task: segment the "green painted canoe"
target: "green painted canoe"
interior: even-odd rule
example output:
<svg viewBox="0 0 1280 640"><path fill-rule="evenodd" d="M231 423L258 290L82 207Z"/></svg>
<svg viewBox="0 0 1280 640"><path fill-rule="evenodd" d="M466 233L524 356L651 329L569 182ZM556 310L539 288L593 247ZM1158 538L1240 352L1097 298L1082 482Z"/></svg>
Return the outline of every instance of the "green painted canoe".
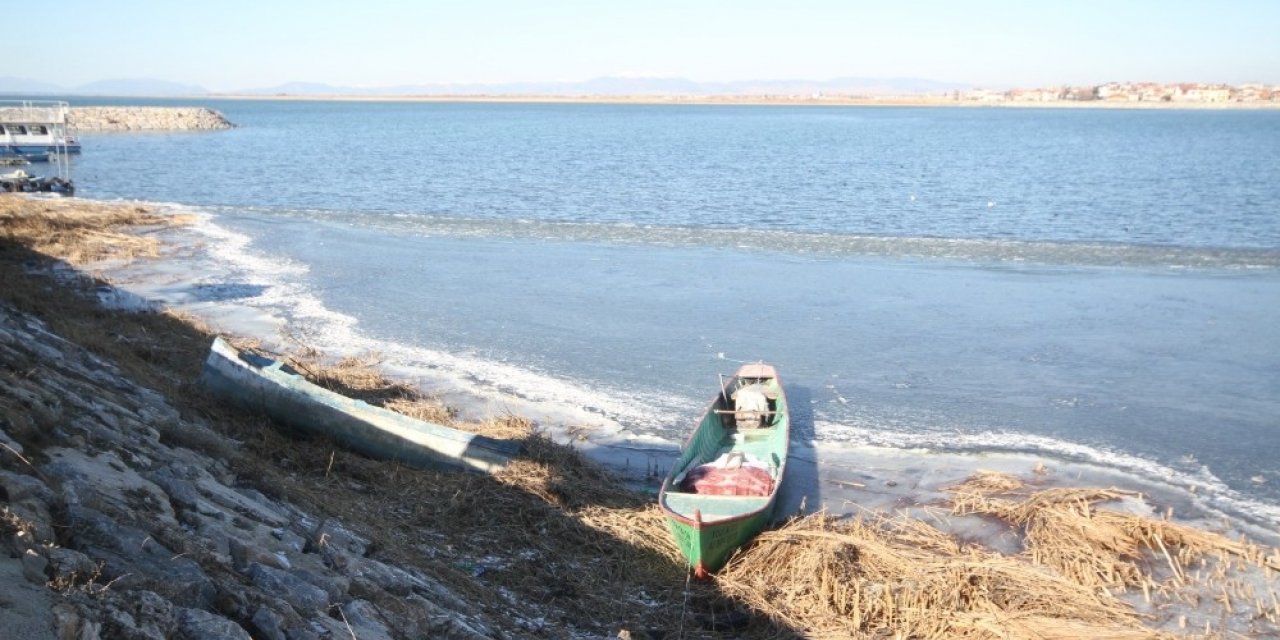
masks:
<svg viewBox="0 0 1280 640"><path fill-rule="evenodd" d="M736 549L751 539L770 522L785 469L789 442L789 410L780 380L773 366L760 363L743 365L713 399L663 483L658 500L674 539L698 577L720 569ZM751 495L727 495L723 492L746 493Z"/></svg>

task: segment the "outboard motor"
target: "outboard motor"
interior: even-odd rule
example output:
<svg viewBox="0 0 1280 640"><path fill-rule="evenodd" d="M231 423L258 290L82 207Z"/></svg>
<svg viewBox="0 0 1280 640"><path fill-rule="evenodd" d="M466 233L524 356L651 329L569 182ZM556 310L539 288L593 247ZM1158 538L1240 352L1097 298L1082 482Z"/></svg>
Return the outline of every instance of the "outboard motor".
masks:
<svg viewBox="0 0 1280 640"><path fill-rule="evenodd" d="M734 392L733 397L735 404L735 416L737 428L742 429L753 429L766 426L769 415L768 399L763 384L752 384L741 388Z"/></svg>

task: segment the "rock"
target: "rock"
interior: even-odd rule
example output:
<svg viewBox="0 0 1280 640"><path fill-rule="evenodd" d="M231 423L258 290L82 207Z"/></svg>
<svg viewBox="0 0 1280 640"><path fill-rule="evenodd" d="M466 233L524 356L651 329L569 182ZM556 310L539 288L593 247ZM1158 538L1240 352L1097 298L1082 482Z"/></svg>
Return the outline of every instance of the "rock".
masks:
<svg viewBox="0 0 1280 640"><path fill-rule="evenodd" d="M55 535L49 506L56 501L54 492L37 478L0 470L0 499L7 497L9 511L25 523L29 528L30 538L22 541L19 547L26 547L36 544L53 542Z"/></svg>
<svg viewBox="0 0 1280 640"><path fill-rule="evenodd" d="M23 475L0 469L0 487L7 496L7 500L11 503L29 499L35 499L48 505L55 500L55 493L44 482L32 476Z"/></svg>
<svg viewBox="0 0 1280 640"><path fill-rule="evenodd" d="M241 589L232 589L220 587L219 592L215 600L216 611L221 614L229 618L240 620L246 618L248 614L248 602L243 594Z"/></svg>
<svg viewBox="0 0 1280 640"><path fill-rule="evenodd" d="M174 606L159 594L145 590L132 593L133 615L139 629L145 633L152 634L164 639L174 624Z"/></svg>
<svg viewBox="0 0 1280 640"><path fill-rule="evenodd" d="M259 607L250 620L252 631L256 632L257 636L265 640L287 640L283 627L285 622L284 617L272 610L265 607Z"/></svg>
<svg viewBox="0 0 1280 640"><path fill-rule="evenodd" d="M81 632L84 620L79 611L71 603L61 602L52 607L54 634L61 640L75 640L82 637Z"/></svg>
<svg viewBox="0 0 1280 640"><path fill-rule="evenodd" d="M250 563L245 573L256 586L283 599L304 615L328 607L330 600L326 591L288 572L256 563Z"/></svg>
<svg viewBox="0 0 1280 640"><path fill-rule="evenodd" d="M72 107L67 121L79 131L179 130L208 130L227 129L235 127L219 111L201 107Z"/></svg>
<svg viewBox="0 0 1280 640"><path fill-rule="evenodd" d="M251 563L256 563L282 570L289 570L291 566L287 558L281 554L274 553L264 550L237 537L229 537L227 541L228 545L228 550L235 568L240 571L245 571Z"/></svg>
<svg viewBox="0 0 1280 640"><path fill-rule="evenodd" d="M72 549L53 547L47 550L50 569L50 580L56 583L69 584L77 584L86 580L98 572L97 564L84 554Z"/></svg>
<svg viewBox="0 0 1280 640"><path fill-rule="evenodd" d="M174 620L173 605L156 593L143 590L117 590L113 588L101 590L91 594L83 590L72 590L64 593L62 600L55 609L55 618L60 638L106 638L110 640L166 640L173 636Z"/></svg>
<svg viewBox="0 0 1280 640"><path fill-rule="evenodd" d="M225 485L206 473L202 473L199 477L193 479L196 487L200 493L216 504L234 513L244 516L273 528L279 527L287 523L288 519L284 512L268 499L256 492L250 492L252 496Z"/></svg>
<svg viewBox="0 0 1280 640"><path fill-rule="evenodd" d="M130 640L166 640L165 635L154 631L141 629L132 613L112 605L100 614L104 635L109 638L118 638Z"/></svg>
<svg viewBox="0 0 1280 640"><path fill-rule="evenodd" d="M4 422L0 422L0 444L5 445L0 447L0 460L10 457L15 457L24 453L22 445L10 437L3 427L7 426Z"/></svg>
<svg viewBox="0 0 1280 640"><path fill-rule="evenodd" d="M46 588L23 579L24 567L20 560L0 556L0 638L20 640L54 640L53 630L59 625L57 612L53 611L52 592Z"/></svg>
<svg viewBox="0 0 1280 640"><path fill-rule="evenodd" d="M196 510L201 497L193 484L184 478L179 476L172 467L165 467L144 475L144 477L159 487L168 495L171 505L176 511L189 510Z"/></svg>
<svg viewBox="0 0 1280 640"><path fill-rule="evenodd" d="M46 571L48 564L48 560L43 556L32 549L27 549L24 553L21 559L23 576L29 581L35 584L43 585L48 582L48 577Z"/></svg>
<svg viewBox="0 0 1280 640"><path fill-rule="evenodd" d="M179 608L176 613L176 638L183 640L252 640L251 636L241 626L230 620L202 610L187 608Z"/></svg>
<svg viewBox="0 0 1280 640"><path fill-rule="evenodd" d="M292 572L297 577L325 591L331 602L336 602L344 599L350 587L351 580L343 576L333 575L327 572L314 572L303 569L299 569Z"/></svg>
<svg viewBox="0 0 1280 640"><path fill-rule="evenodd" d="M8 509L11 515L16 517L25 525L25 529L15 534L20 539L14 547L18 548L26 548L40 544L51 544L55 538L55 534L52 517L46 504L34 498L28 498L23 500L10 503Z"/></svg>
<svg viewBox="0 0 1280 640"><path fill-rule="evenodd" d="M139 529L121 524L102 513L87 507L72 505L67 508L68 531L70 538L70 545L93 559L102 560L102 579L106 581L115 580L116 589L150 589L181 605L203 608L212 608L217 591L213 582L194 561L175 553L148 533Z"/></svg>
<svg viewBox="0 0 1280 640"><path fill-rule="evenodd" d="M305 517L292 524L296 531L308 541L304 549L309 553L336 550L363 557L369 555L372 543L368 540L344 527L340 523L327 519L317 523ZM313 544L318 540L323 540L322 544Z"/></svg>
<svg viewBox="0 0 1280 640"><path fill-rule="evenodd" d="M369 597L372 593L380 590L398 596L406 596L412 592L414 584L412 577L404 571L373 560L361 559L348 567L348 575L352 576L352 592L361 597Z"/></svg>
<svg viewBox="0 0 1280 640"><path fill-rule="evenodd" d="M76 502L113 516L127 514L161 522L177 527L169 497L160 487L140 475L122 461L119 455L108 451L92 457L76 449L52 448L45 451L51 461L43 470L63 491L64 496L73 496Z"/></svg>
<svg viewBox="0 0 1280 640"><path fill-rule="evenodd" d="M391 632L383 621L383 617L374 605L364 600L354 600L341 606L340 610L345 621L351 628L354 636L363 640L392 640Z"/></svg>
<svg viewBox="0 0 1280 640"><path fill-rule="evenodd" d="M425 637L449 639L479 640L493 635L479 623L468 620L459 612L446 609L416 594L412 594L402 600L408 608L405 613L412 618L416 631L404 634L414 637Z"/></svg>

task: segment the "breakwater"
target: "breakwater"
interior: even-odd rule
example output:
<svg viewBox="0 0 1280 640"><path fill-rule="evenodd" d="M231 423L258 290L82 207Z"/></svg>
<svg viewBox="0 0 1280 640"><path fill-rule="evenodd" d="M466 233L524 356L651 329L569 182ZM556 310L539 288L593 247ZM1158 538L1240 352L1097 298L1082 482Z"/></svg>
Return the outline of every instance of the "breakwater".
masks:
<svg viewBox="0 0 1280 640"><path fill-rule="evenodd" d="M67 121L78 131L161 131L214 130L229 129L235 126L218 111L203 107L151 107L130 106L126 107L72 107Z"/></svg>

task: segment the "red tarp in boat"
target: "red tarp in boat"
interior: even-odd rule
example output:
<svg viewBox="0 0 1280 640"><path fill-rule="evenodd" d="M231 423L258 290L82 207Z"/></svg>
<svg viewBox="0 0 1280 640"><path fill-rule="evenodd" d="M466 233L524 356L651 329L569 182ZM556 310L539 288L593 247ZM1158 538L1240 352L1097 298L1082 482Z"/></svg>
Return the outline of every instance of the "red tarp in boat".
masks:
<svg viewBox="0 0 1280 640"><path fill-rule="evenodd" d="M725 468L707 464L697 467L689 472L680 485L681 490L692 493L711 495L769 496L773 489L773 480L768 471L759 467L745 465L734 468Z"/></svg>

